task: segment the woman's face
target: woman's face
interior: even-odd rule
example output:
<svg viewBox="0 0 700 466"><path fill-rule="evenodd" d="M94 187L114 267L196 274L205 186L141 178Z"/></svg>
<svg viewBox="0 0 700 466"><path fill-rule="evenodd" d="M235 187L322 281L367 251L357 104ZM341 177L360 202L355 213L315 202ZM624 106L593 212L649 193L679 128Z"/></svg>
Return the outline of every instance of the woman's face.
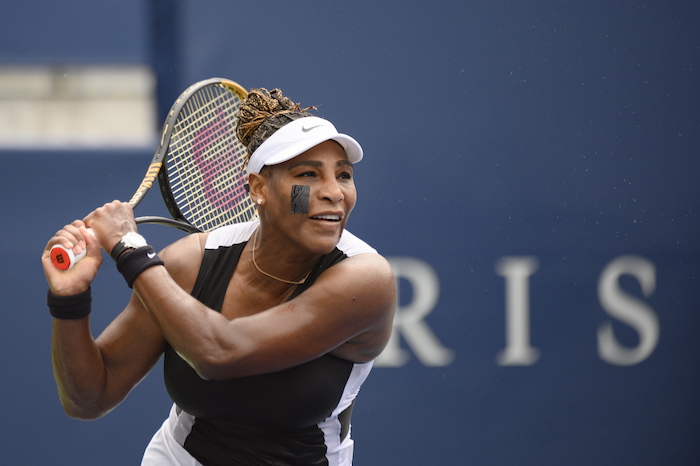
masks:
<svg viewBox="0 0 700 466"><path fill-rule="evenodd" d="M289 237L317 253L328 253L335 247L356 202L356 190L353 177L353 166L347 159L345 152L339 144L332 140L321 143L287 162L265 168L270 171L265 178L264 194L265 204L260 213L261 218L280 229Z"/></svg>

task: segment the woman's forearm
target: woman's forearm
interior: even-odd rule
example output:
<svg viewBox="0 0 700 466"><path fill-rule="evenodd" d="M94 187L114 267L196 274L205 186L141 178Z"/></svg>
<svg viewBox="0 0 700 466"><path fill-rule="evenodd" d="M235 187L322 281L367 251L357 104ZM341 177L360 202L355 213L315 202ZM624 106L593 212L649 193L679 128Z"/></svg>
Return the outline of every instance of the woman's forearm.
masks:
<svg viewBox="0 0 700 466"><path fill-rule="evenodd" d="M54 319L52 327L52 362L54 375L57 385L59 397L66 413L72 417L82 419L94 419L100 417L108 412L110 408L104 406L105 381L106 369L99 349L91 334L89 323L89 317L77 320L68 320Z"/></svg>

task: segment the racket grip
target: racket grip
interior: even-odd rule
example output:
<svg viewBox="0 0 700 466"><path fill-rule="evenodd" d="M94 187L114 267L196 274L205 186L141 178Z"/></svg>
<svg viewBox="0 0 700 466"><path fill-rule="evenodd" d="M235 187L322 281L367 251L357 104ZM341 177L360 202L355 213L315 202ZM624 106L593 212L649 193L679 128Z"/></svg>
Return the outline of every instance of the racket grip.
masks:
<svg viewBox="0 0 700 466"><path fill-rule="evenodd" d="M87 254L87 248L84 248L79 254L75 254L73 250L68 250L60 245L54 245L50 251L50 257L53 264L56 268L63 271L71 269L73 266ZM93 230L89 227L87 231L94 236Z"/></svg>

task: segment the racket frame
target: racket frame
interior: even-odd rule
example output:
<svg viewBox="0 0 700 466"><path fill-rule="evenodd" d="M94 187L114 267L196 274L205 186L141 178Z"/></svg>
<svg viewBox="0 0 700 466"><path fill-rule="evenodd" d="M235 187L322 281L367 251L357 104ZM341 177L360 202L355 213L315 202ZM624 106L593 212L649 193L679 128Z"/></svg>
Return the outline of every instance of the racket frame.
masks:
<svg viewBox="0 0 700 466"><path fill-rule="evenodd" d="M157 177L162 198L172 218L152 216L136 217L137 224L157 224L177 228L188 233L195 233L203 231L196 226L189 222L178 206L172 191L166 165L173 133L181 111L193 96L201 90L209 86L220 86L237 95L241 101L245 100L247 92L244 88L235 82L224 78L210 78L193 84L183 91L171 107L162 128L159 144L145 176L129 202L133 209L138 206L152 186ZM243 201L247 206L241 209L253 212L251 219L257 215L252 202L249 197L245 197Z"/></svg>

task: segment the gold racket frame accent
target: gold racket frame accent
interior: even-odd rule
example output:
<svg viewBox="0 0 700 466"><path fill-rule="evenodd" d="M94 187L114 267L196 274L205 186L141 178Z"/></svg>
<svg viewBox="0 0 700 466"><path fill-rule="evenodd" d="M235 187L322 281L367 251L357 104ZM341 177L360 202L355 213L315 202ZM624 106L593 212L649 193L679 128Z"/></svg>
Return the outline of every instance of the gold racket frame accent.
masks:
<svg viewBox="0 0 700 466"><path fill-rule="evenodd" d="M133 207L138 204L145 194L152 186L157 176L160 171L163 164L162 162L155 162L150 164L146 174L140 184L138 188L128 203Z"/></svg>

